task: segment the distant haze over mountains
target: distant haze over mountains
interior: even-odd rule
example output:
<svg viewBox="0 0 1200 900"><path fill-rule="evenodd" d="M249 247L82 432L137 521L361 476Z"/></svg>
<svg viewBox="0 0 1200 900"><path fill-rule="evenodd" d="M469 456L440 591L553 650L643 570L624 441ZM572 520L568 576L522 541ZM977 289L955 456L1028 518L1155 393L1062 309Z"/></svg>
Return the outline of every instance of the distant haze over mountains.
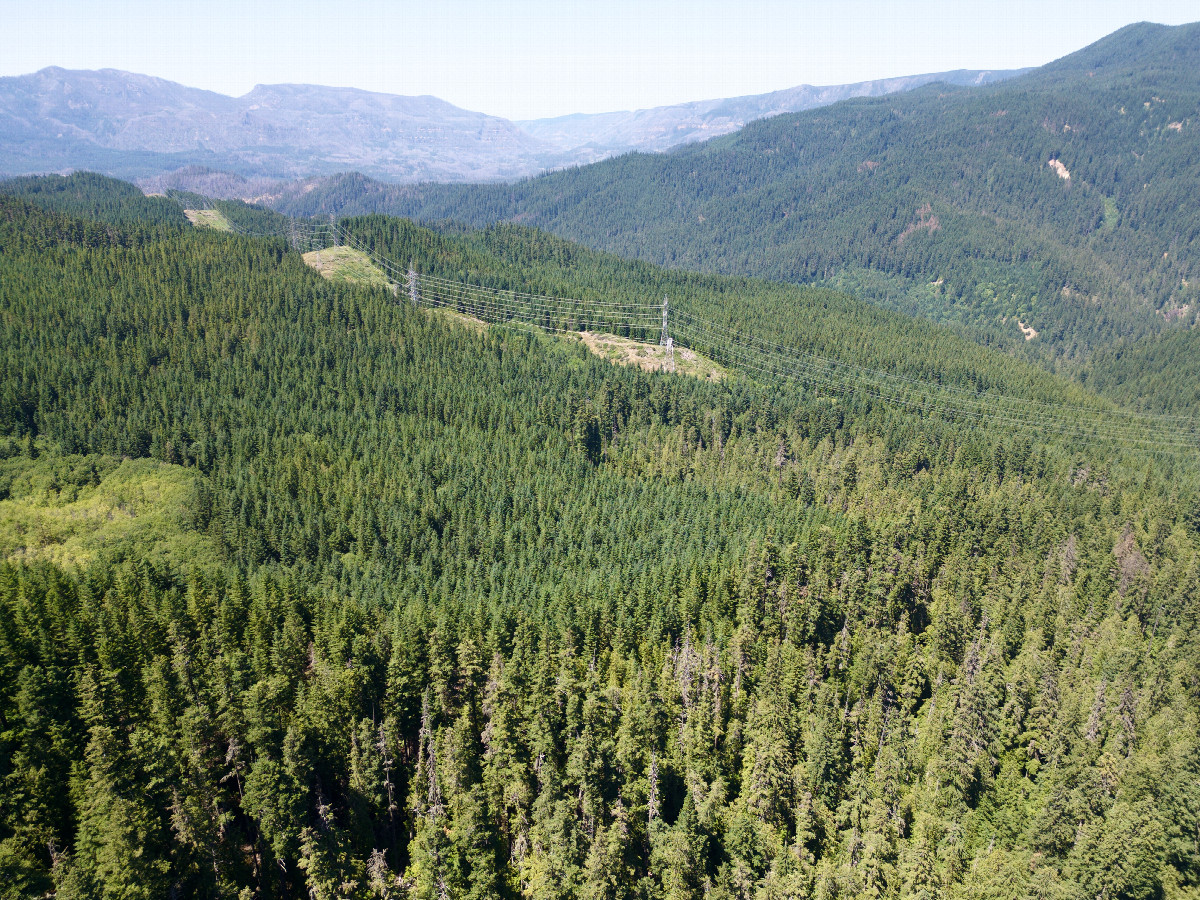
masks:
<svg viewBox="0 0 1200 900"><path fill-rule="evenodd" d="M516 122L527 133L563 151L582 156L591 150L597 159L632 150L656 152L730 133L755 120L781 114L808 110L856 97L871 97L911 90L935 82L964 86L988 84L1023 74L1027 69L1014 70L961 70L868 81L836 86L802 86L758 95L692 102L643 110L587 115L583 114Z"/></svg>
<svg viewBox="0 0 1200 900"><path fill-rule="evenodd" d="M436 98L389 95L353 89L307 85L260 85L239 99L119 70L72 71L51 67L26 76L0 78L0 173L19 174L85 169L142 179L195 166L251 177L292 178L353 170L397 182L510 180L566 166L592 162L632 150L659 151L735 131L747 123L768 116L811 109L849 98L905 91L938 81L959 85L986 84L1024 71L954 71L823 87L802 86L761 95L695 102L651 109L517 122L461 109Z"/></svg>

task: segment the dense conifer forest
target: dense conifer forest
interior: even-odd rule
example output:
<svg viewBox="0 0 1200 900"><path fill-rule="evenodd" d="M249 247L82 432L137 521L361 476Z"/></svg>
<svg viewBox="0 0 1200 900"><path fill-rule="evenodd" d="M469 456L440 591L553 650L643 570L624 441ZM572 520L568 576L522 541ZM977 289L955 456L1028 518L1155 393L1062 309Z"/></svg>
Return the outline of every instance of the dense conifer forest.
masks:
<svg viewBox="0 0 1200 900"><path fill-rule="evenodd" d="M737 370L718 383L618 366L535 329L469 327L378 289L321 279L283 242L193 229L98 181L76 192L50 187L0 201L0 887L3 897L458 898L1196 898L1200 892L1200 477L1194 453L1160 454L924 416L859 395L837 397ZM399 220L368 216L349 224L365 240L444 276L579 296L675 295L683 306L816 351L970 388L1106 409L1107 402L1034 366L833 291L673 272L596 253L525 228L429 231Z"/></svg>

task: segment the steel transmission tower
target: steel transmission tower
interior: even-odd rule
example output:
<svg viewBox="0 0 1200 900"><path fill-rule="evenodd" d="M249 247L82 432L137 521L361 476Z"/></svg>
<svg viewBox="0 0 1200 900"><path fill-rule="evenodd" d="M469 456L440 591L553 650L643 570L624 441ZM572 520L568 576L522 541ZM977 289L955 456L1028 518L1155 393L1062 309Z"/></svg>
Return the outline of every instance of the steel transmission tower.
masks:
<svg viewBox="0 0 1200 900"><path fill-rule="evenodd" d="M660 346L665 348L665 358L664 367L666 371L674 373L675 369L675 363L673 345L673 340L668 331L668 299L665 295L662 306L662 329L660 339Z"/></svg>

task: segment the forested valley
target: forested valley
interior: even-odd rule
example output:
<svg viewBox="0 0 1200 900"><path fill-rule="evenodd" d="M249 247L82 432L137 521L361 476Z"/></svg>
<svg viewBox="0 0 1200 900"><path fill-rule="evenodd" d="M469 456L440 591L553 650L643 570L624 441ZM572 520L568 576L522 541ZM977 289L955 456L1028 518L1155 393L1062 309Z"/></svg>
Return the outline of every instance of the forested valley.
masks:
<svg viewBox="0 0 1200 900"><path fill-rule="evenodd" d="M143 198L101 178L29 182L0 200L0 887L3 897L458 898L1200 898L1200 476L1194 448L1159 452L946 417L734 370L716 382L616 365L537 329L472 326L379 289L320 278L285 242L192 228L168 199ZM973 391L1109 411L1113 402L1032 364L823 287L781 286L626 262L523 227L427 229L381 215L348 224L388 255L450 278L568 296L656 297L811 351Z"/></svg>
<svg viewBox="0 0 1200 900"><path fill-rule="evenodd" d="M1200 24L1170 27L1140 23L1021 77L974 89L935 84L905 94L859 100L753 122L734 134L665 154L632 154L511 184L394 186L355 175L305 181L274 200L281 210L301 215L382 213L484 225L505 220L535 226L598 249L677 268L829 285L886 307L953 326L973 339L1075 374L1094 352L1193 326L1200 299L1200 115ZM1144 362L1163 354L1155 349L1141 353Z"/></svg>

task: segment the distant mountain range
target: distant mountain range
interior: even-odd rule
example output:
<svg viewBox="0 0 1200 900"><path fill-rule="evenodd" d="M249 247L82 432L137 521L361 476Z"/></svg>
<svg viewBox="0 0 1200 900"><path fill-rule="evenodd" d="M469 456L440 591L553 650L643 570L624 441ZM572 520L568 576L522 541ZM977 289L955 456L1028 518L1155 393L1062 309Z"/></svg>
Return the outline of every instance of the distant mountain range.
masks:
<svg viewBox="0 0 1200 900"><path fill-rule="evenodd" d="M542 143L503 119L463 110L432 97L400 97L351 89L295 85L258 86L240 99L187 87L166 80L113 70L77 71L49 68L28 76L0 79L0 170L12 174L83 168L116 175L143 176L173 171L183 166L204 166L240 174L285 178L358 169L395 180L513 178L546 168L553 159Z"/></svg>
<svg viewBox="0 0 1200 900"><path fill-rule="evenodd" d="M30 75L0 78L0 174L22 174L87 169L135 179L200 168L253 178L288 179L356 170L389 181L503 181L602 159L633 150L659 151L731 132L758 118L827 105L851 97L872 96L909 90L937 81L958 85L984 84L1013 76L1020 71L954 71L823 87L803 86L762 95L689 103L643 110L516 122L462 109L430 96L408 97L344 88L303 85L259 85L239 99L144 75L115 70L73 71L52 67Z"/></svg>
<svg viewBox="0 0 1200 900"><path fill-rule="evenodd" d="M758 119L817 108L852 98L878 96L906 91L937 82L960 86L984 85L1017 76L1029 69L1013 70L961 70L868 81L836 86L801 86L763 94L723 99L699 101L642 110L589 115L583 114L516 122L525 132L561 151L581 157L591 153L598 159L629 151L662 152L681 145L728 134Z"/></svg>

